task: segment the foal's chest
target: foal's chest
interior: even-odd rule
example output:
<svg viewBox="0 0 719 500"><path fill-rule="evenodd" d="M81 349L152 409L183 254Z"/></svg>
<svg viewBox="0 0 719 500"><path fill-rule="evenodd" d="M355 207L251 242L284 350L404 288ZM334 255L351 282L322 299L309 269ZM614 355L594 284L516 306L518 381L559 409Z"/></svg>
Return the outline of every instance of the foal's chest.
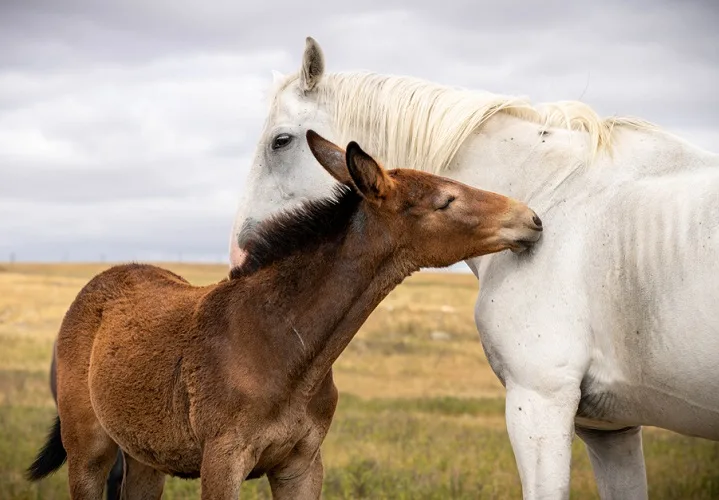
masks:
<svg viewBox="0 0 719 500"><path fill-rule="evenodd" d="M264 435L258 450L259 458L248 479L259 477L273 469L282 465L291 460L296 459L295 455L305 455L309 449L312 455L320 447L322 440L316 424L306 411L298 410L287 410L264 429Z"/></svg>

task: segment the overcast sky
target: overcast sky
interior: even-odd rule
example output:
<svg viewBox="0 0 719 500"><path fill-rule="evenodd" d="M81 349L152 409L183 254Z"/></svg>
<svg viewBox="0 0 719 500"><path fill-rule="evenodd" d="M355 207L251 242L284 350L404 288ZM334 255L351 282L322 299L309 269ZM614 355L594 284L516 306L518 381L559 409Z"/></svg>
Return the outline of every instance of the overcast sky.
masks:
<svg viewBox="0 0 719 500"><path fill-rule="evenodd" d="M272 80L271 69L287 73L298 69L306 35L313 35L324 49L328 71L359 69L418 76L442 83L530 97L534 102L581 98L603 115L626 114L647 118L708 149L719 153L719 4L713 0L528 2L354 0L350 2L307 2L228 0L0 0L0 262L14 253L17 260L196 260L226 262L229 232L266 111L265 96Z"/></svg>

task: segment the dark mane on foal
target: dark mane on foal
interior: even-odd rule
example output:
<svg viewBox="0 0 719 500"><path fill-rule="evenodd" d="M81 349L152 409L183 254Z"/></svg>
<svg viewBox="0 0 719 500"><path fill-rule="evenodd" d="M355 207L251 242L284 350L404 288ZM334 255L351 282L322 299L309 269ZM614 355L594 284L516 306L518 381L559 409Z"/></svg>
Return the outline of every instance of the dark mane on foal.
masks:
<svg viewBox="0 0 719 500"><path fill-rule="evenodd" d="M338 185L330 197L305 202L296 208L285 211L263 222L256 228L244 247L248 254L246 261L240 266L233 268L230 272L230 279L236 279L250 275L282 259L299 252L311 251L326 242L346 232L351 221L358 208L362 198L357 192L343 185Z"/></svg>

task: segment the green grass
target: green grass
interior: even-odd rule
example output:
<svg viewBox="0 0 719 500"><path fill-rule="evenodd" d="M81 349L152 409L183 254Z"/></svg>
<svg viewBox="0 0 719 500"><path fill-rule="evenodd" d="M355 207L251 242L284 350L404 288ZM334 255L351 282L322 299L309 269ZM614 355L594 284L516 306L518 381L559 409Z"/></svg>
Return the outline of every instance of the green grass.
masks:
<svg viewBox="0 0 719 500"><path fill-rule="evenodd" d="M505 427L503 390L488 366L474 329L472 307L477 287L473 278L442 275L418 275L405 282L383 302L336 364L335 378L341 394L338 409L323 448L325 475L323 494L326 499L375 499L522 498L519 479ZM78 290L101 266L65 266L18 265L0 271L0 499L68 499L66 468L40 483L28 484L22 475L43 443L56 412L47 385L52 342L64 312ZM719 499L719 444L649 428L643 434L651 499ZM571 498L596 499L598 495L584 445L576 439L573 449ZM223 277L225 266L174 266L169 266L195 283L206 283ZM171 478L166 483L164 499L199 499L199 482ZM268 482L264 478L243 484L242 499L270 499ZM438 329L451 335L448 340L431 340L430 334Z"/></svg>

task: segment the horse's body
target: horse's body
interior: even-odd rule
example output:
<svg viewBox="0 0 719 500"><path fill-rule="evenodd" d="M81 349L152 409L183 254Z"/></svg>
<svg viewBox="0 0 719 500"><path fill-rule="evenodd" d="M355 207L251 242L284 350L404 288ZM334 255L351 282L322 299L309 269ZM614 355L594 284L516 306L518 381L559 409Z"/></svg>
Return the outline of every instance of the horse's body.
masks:
<svg viewBox="0 0 719 500"><path fill-rule="evenodd" d="M619 186L577 206L576 210L597 223L594 231L576 230L575 239L581 239L582 278L576 280L573 288L589 299L586 304L586 336L590 341L585 361L589 365L581 381L582 395L579 405L579 415L591 421L607 422L609 426L653 425L689 435L719 440L719 370L716 356L719 352L719 285L715 280L719 275L719 167L638 180ZM490 322L492 305L479 312L478 316ZM492 282L492 271L487 268L485 283ZM575 217L575 224L584 217Z"/></svg>
<svg viewBox="0 0 719 500"><path fill-rule="evenodd" d="M239 263L248 255L242 246L260 220L307 197L322 196L332 185L319 179L300 148L287 158L271 155L272 146L313 126L331 137L358 136L378 158L407 158L402 167L436 171L468 184L502 192L531 204L545 220L545 239L528 255L499 254L466 261L482 284L474 315L490 365L507 389L507 426L526 498L567 498L569 490L570 448L575 431L587 445L602 498L647 498L640 425L651 425L709 439L719 440L719 270L719 156L702 150L643 121L631 119L602 120L583 103L560 103L537 109L520 100L451 89L413 79L360 73L324 74L321 50L309 38L300 74L314 73L314 91L298 91L297 76L280 81L232 235L231 260Z"/></svg>
<svg viewBox="0 0 719 500"><path fill-rule="evenodd" d="M533 211L519 202L423 172L385 171L354 144L346 152L308 131L309 146L324 168L345 186L329 197L265 223L248 244L254 256L231 272L229 280L198 288L171 272L154 266L133 264L114 267L97 275L81 290L65 316L57 340L57 399L59 416L45 446L27 474L36 481L60 467L66 458L72 499L98 499L119 447L126 458L122 494L127 498L160 498L166 475L201 479L202 499L237 499L242 480L268 475L274 498L318 498L322 487L323 468L319 448L330 426L338 396L332 378L332 364L377 304L407 276L421 267L449 265L469 257L507 249L523 251L540 238L541 222Z"/></svg>

